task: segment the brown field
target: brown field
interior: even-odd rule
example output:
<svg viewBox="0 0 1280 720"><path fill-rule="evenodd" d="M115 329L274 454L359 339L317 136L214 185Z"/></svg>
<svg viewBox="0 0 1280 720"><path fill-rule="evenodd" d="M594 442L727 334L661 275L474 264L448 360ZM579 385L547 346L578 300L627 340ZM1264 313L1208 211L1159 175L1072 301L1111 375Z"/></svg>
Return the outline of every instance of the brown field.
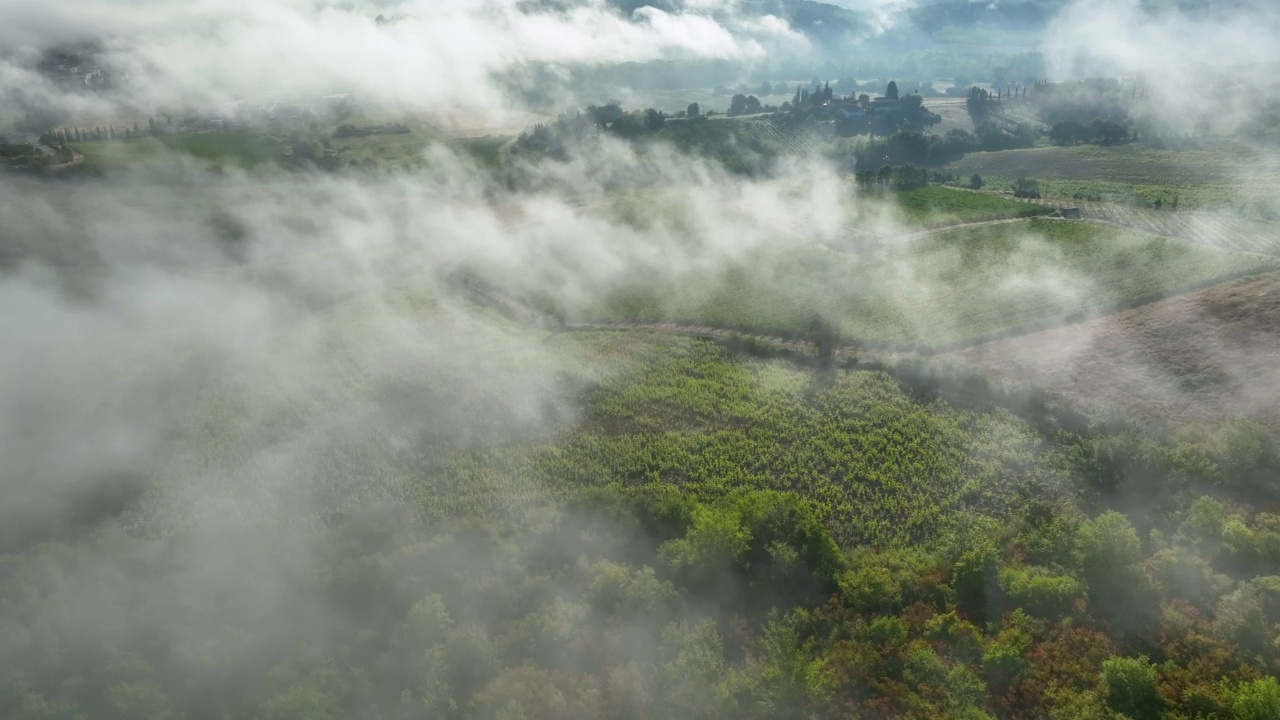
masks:
<svg viewBox="0 0 1280 720"><path fill-rule="evenodd" d="M975 368L1000 383L1030 384L1044 389L1053 399L1091 413L1118 411L1128 416L1172 428L1211 427L1241 416L1260 422L1280 438L1280 272L1237 281L1086 322L977 346L941 357Z"/></svg>
<svg viewBox="0 0 1280 720"><path fill-rule="evenodd" d="M942 122L929 128L929 132L938 135L945 135L949 130L958 129L971 133L975 133L975 126L967 110L965 98L925 98L924 105L926 109L941 116ZM1001 105L994 108L990 118L991 122L1004 129L1012 131L1020 123L1026 123L1034 126L1041 124L1036 114L1030 107L1018 102L1011 101L1006 105Z"/></svg>
<svg viewBox="0 0 1280 720"><path fill-rule="evenodd" d="M945 135L949 130L958 129L973 133L975 128L967 110L964 98L925 98L924 105L926 109L941 116L942 122L930 128L929 132L939 135Z"/></svg>

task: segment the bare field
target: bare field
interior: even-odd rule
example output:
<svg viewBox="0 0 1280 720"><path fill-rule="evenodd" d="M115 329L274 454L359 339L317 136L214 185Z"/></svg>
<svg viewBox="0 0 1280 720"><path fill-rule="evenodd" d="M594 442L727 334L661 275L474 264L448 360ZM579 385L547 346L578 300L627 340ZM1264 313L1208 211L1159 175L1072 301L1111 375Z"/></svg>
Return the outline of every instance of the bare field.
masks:
<svg viewBox="0 0 1280 720"><path fill-rule="evenodd" d="M1280 438L1280 372L1276 369L1280 351L1280 272L1229 283L1086 322L986 344L940 356L944 360L959 361L1002 383L1026 383L1045 389L1052 398L1090 413L1117 411L1128 416L1176 428L1211 427L1241 416L1258 421Z"/></svg>
<svg viewBox="0 0 1280 720"><path fill-rule="evenodd" d="M924 108L941 116L942 120L939 124L932 127L928 131L938 135L944 135L951 130L958 129L971 133L975 132L975 127L967 110L964 98L924 98Z"/></svg>

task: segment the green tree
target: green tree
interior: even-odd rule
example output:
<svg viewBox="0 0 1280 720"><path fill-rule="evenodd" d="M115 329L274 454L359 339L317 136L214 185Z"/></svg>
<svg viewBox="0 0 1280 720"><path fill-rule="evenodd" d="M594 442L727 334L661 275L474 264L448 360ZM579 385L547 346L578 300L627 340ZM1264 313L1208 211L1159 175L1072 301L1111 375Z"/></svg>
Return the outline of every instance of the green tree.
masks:
<svg viewBox="0 0 1280 720"><path fill-rule="evenodd" d="M686 115L690 118L695 118L700 117L701 113L699 103L695 102L689 104L686 110Z"/></svg>
<svg viewBox="0 0 1280 720"><path fill-rule="evenodd" d="M741 516L729 508L700 505L694 510L691 528L685 537L670 541L662 546L659 556L671 571L677 582L688 587L711 587L728 572L734 569L750 547L751 534L743 525Z"/></svg>
<svg viewBox="0 0 1280 720"><path fill-rule="evenodd" d="M119 718L131 720L178 720L185 716L177 710L164 691L157 685L152 682L132 682L119 684L108 689L106 694L108 702Z"/></svg>
<svg viewBox="0 0 1280 720"><path fill-rule="evenodd" d="M1040 567L1020 567L1003 570L1000 574L1000 585L1012 604L1026 610L1030 615L1048 619L1056 619L1070 614L1076 599L1083 595L1080 583L1072 577L1053 574Z"/></svg>
<svg viewBox="0 0 1280 720"><path fill-rule="evenodd" d="M592 106L588 107L588 114L592 116L596 123L601 126L607 126L622 119L626 114L617 101L611 101L605 105L600 107Z"/></svg>
<svg viewBox="0 0 1280 720"><path fill-rule="evenodd" d="M973 549L964 553L953 568L951 586L955 593L957 609L966 617L979 626L996 617L999 588L997 557L994 549Z"/></svg>
<svg viewBox="0 0 1280 720"><path fill-rule="evenodd" d="M888 84L886 90L885 97L892 100L899 100L899 90L896 81L891 80Z"/></svg>
<svg viewBox="0 0 1280 720"><path fill-rule="evenodd" d="M1156 668L1145 655L1137 658L1114 657L1103 662L1102 677L1105 701L1109 708L1134 720L1159 720L1164 708L1164 702L1157 690L1156 679Z"/></svg>
<svg viewBox="0 0 1280 720"><path fill-rule="evenodd" d="M656 132L662 129L665 124L666 117L663 113L651 108L645 110L644 119L645 129L650 132Z"/></svg>
<svg viewBox="0 0 1280 720"><path fill-rule="evenodd" d="M982 671L987 684L997 692L1003 692L1014 684L1024 671L1026 667L1026 662L1023 658L1021 649L1015 644L1010 642L994 642L984 653L981 660Z"/></svg>
<svg viewBox="0 0 1280 720"><path fill-rule="evenodd" d="M1280 720L1280 684L1275 677L1265 677L1241 685L1236 692L1232 708L1235 720Z"/></svg>
<svg viewBox="0 0 1280 720"><path fill-rule="evenodd" d="M797 618L791 614L782 618L775 615L767 622L759 639L759 654L748 666L745 688L754 710L753 714L765 718L792 718L817 717L834 688L834 680L824 661L813 652L812 642L802 639L797 629Z"/></svg>
<svg viewBox="0 0 1280 720"><path fill-rule="evenodd" d="M1133 526L1124 515L1114 511L1108 511L1091 520L1084 521L1077 530L1074 543L1073 554L1080 577L1085 581L1092 611L1104 618L1121 624L1129 631L1141 631L1158 614L1158 594L1141 566L1141 543Z"/></svg>

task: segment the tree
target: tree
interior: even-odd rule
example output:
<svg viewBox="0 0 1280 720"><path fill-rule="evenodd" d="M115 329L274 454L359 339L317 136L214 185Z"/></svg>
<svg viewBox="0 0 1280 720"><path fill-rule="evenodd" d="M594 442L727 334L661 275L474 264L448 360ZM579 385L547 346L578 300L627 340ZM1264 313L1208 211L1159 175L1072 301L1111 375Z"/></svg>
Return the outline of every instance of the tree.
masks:
<svg viewBox="0 0 1280 720"><path fill-rule="evenodd" d="M892 100L899 100L899 90L896 81L890 81L887 86L885 96Z"/></svg>
<svg viewBox="0 0 1280 720"><path fill-rule="evenodd" d="M979 626L995 617L999 591L997 557L993 549L969 549L958 561L953 568L951 584L956 598L956 607L963 616Z"/></svg>
<svg viewBox="0 0 1280 720"><path fill-rule="evenodd" d="M1032 179L1020 178L1014 182L1012 189L1015 197L1037 199L1041 197L1038 181Z"/></svg>
<svg viewBox="0 0 1280 720"><path fill-rule="evenodd" d="M1085 135L1085 130L1079 123L1072 121L1063 121L1054 124L1049 134L1050 140L1056 145L1062 146L1073 144L1082 140Z"/></svg>
<svg viewBox="0 0 1280 720"><path fill-rule="evenodd" d="M588 112L593 118L597 124L603 127L607 126L621 119L625 114L620 105L617 101L611 101L605 105L600 107L592 106L588 107Z"/></svg>
<svg viewBox="0 0 1280 720"><path fill-rule="evenodd" d="M1125 516L1115 511L1107 511L1095 518L1082 523L1076 534L1074 552L1076 563L1084 579L1089 583L1091 592L1115 579L1117 572L1123 572L1136 566L1140 560L1141 543L1133 526Z"/></svg>
<svg viewBox="0 0 1280 720"><path fill-rule="evenodd" d="M738 93L732 97L730 106L728 110L728 115L739 115L746 112L747 102L747 98L743 93Z"/></svg>
<svg viewBox="0 0 1280 720"><path fill-rule="evenodd" d="M1237 720L1280 720L1280 685L1275 677L1267 677L1242 684L1237 691L1232 708L1234 716Z"/></svg>
<svg viewBox="0 0 1280 720"><path fill-rule="evenodd" d="M928 171L914 165L908 164L899 166L894 169L892 187L896 190L908 190L928 185Z"/></svg>
<svg viewBox="0 0 1280 720"><path fill-rule="evenodd" d="M834 324L819 314L815 313L810 321L810 330L819 358L820 363L823 369L831 369L834 365L835 354L840 342L839 330Z"/></svg>
<svg viewBox="0 0 1280 720"><path fill-rule="evenodd" d="M691 526L685 537L670 541L661 547L660 559L680 585L702 588L714 587L723 574L733 569L750 548L750 533L742 524L742 517L730 508L703 506L694 509Z"/></svg>
<svg viewBox="0 0 1280 720"><path fill-rule="evenodd" d="M656 132L662 129L665 124L665 115L657 110L651 108L645 110L644 119L644 125L646 130L650 132Z"/></svg>
<svg viewBox="0 0 1280 720"><path fill-rule="evenodd" d="M1105 687L1105 700L1109 708L1134 720L1158 720L1162 713L1164 703L1157 690L1156 681L1156 670L1145 655L1137 658L1114 657L1103 662L1102 680Z"/></svg>
<svg viewBox="0 0 1280 720"><path fill-rule="evenodd" d="M1115 511L1109 511L1082 523L1076 532L1073 554L1079 574L1086 584L1091 610L1100 616L1124 625L1129 631L1140 631L1143 625L1158 616L1158 597L1141 564L1141 543L1133 526L1125 516Z"/></svg>
<svg viewBox="0 0 1280 720"><path fill-rule="evenodd" d="M700 105L696 102L692 102L694 103L689 104L686 111L686 115L690 118L695 118L701 116Z"/></svg>
<svg viewBox="0 0 1280 720"><path fill-rule="evenodd" d="M981 189L985 185L983 178L978 173L974 173L969 180L968 188L975 190Z"/></svg>
<svg viewBox="0 0 1280 720"><path fill-rule="evenodd" d="M989 92L976 87L971 87L966 97L966 108L975 125L985 122L989 110L990 98Z"/></svg>

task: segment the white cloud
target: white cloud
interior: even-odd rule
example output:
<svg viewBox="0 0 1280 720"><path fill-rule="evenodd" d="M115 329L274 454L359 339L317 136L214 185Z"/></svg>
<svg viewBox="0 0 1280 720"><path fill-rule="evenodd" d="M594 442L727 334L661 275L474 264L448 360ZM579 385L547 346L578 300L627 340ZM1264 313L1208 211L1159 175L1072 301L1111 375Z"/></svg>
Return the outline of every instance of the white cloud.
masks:
<svg viewBox="0 0 1280 720"><path fill-rule="evenodd" d="M13 0L0 0L0 15L7 18L0 44L29 50L73 39L103 40L108 61L124 73L123 87L128 103L147 109L166 104L219 103L267 92L358 91L377 101L412 106L468 105L493 107L499 99L490 76L523 63L597 64L679 58L759 60L777 46L808 47L803 37L774 16L746 17L724 12L724 4L667 12L646 6L626 18L598 0L555 12L525 12L511 0L464 3L419 0L383 6L336 4L312 0L285 0L171 3L154 0L82 0L34 5ZM0 94L31 93L36 84L31 76L9 67L0 72ZM378 25L376 15L397 19L394 23Z"/></svg>

